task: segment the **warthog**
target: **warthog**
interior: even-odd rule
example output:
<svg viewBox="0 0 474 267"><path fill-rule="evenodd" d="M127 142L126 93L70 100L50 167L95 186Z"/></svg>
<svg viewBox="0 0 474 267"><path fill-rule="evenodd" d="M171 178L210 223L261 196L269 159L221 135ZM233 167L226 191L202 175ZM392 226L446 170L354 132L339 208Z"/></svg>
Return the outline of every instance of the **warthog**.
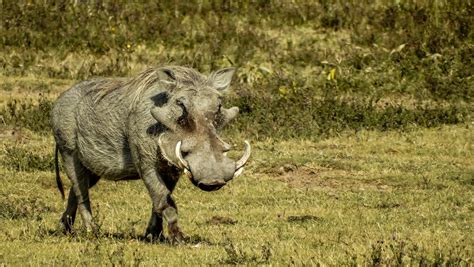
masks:
<svg viewBox="0 0 474 267"><path fill-rule="evenodd" d="M246 140L244 155L236 162L225 155L232 147L218 136L218 131L238 114L239 109L235 107L228 109L222 107L222 93L228 89L234 72L234 68L228 68L217 71L207 77L190 68L174 66L151 68L130 79L99 79L81 82L63 93L55 103L52 113L52 126L56 143L55 161L56 165L56 181L64 199L63 185L59 175L58 158L58 150L61 155L64 169L72 184L68 198L67 207L60 220L66 232L71 231L78 208L86 228L92 232L97 228L92 216L88 190L102 177L112 181L138 179L142 179L152 200L152 212L145 234L155 239L163 240L163 217L168 224L169 237L171 241L179 241L183 239L183 235L178 226L177 208L171 196L174 188L182 172L186 173L194 185L205 191L217 190L241 173L250 155L250 145Z"/></svg>

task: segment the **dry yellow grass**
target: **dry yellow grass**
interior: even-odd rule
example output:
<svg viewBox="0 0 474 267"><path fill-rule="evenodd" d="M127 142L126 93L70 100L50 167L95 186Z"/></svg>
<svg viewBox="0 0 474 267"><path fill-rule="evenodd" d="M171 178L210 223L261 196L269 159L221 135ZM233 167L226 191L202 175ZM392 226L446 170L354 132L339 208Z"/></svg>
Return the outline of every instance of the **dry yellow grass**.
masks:
<svg viewBox="0 0 474 267"><path fill-rule="evenodd" d="M317 265L473 265L474 185L474 155L472 123L473 74L471 70L473 49L471 4L467 1L380 1L370 6L364 1L159 1L122 3L103 1L63 1L66 5L53 5L48 1L3 1L1 10L0 89L0 266L49 265L123 265L145 266L168 265ZM74 236L61 234L58 221L65 206L57 190L52 170L53 140L48 131L48 114L52 99L77 81L100 76L132 76L151 66L166 63L191 66L205 72L232 65L238 67L229 102L240 107L243 113L226 131L228 141L238 144L249 137L254 150L245 174L217 192L207 193L194 188L186 179L181 180L174 194L180 213L180 224L191 241L175 246L165 243L151 243L141 238L152 206L142 181L116 183L103 181L91 190L93 211L101 227L98 237L83 232L79 218Z"/></svg>
<svg viewBox="0 0 474 267"><path fill-rule="evenodd" d="M254 153L250 166L243 176L215 193L201 192L183 178L174 194L179 207L182 228L191 238L190 243L173 246L166 244L153 244L140 239L148 219L150 204L146 190L140 181L115 183L102 181L93 189L91 198L96 216L101 226L101 234L97 237L91 237L79 230L74 236L66 236L58 231L58 219L64 207L56 188L52 171L11 171L11 161L2 149L0 204L1 208L0 261L8 265L39 264L117 264L121 265L192 264L313 264L317 263L335 265L346 263L373 264L379 262L394 264L401 260L404 264L435 263L457 263L472 264L474 198L472 189L474 176L472 130L468 124L430 129L415 129L409 132L377 132L367 131L356 134L347 134L318 142L295 140L254 142ZM22 138L2 138L3 147L25 148L38 155L52 156L53 138L25 131ZM82 229L79 221L76 229Z"/></svg>

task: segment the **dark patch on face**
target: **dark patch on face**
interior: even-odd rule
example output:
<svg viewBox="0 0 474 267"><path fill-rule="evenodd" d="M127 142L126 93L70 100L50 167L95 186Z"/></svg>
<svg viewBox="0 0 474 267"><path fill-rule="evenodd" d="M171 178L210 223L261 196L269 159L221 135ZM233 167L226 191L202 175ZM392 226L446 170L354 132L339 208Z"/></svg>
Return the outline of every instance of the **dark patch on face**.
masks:
<svg viewBox="0 0 474 267"><path fill-rule="evenodd" d="M159 122L158 122L154 124L150 126L149 126L146 132L147 132L147 134L155 136L159 136L159 135L169 129L163 124Z"/></svg>
<svg viewBox="0 0 474 267"><path fill-rule="evenodd" d="M168 93L164 92L163 92L151 97L151 99L154 103L155 106L161 107L165 105L168 101L169 100L169 96Z"/></svg>

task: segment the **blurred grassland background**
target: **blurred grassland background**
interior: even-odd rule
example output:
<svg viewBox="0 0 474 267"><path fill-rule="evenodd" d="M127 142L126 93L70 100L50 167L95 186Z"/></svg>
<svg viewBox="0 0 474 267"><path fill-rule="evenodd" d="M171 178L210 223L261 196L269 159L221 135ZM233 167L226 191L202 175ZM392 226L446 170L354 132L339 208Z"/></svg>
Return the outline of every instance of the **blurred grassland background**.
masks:
<svg viewBox="0 0 474 267"><path fill-rule="evenodd" d="M219 264L252 264L267 263L298 264L424 264L473 263L472 240L473 204L472 124L474 85L474 4L470 1L335 0L227 1L10 1L0 0L0 120L2 188L0 196L3 243L39 250L36 258L25 252L13 257L6 255L13 251L3 244L0 250L0 263L47 263L51 243L64 243L94 256L90 262L64 251L53 261L58 264L71 263L127 264L156 262L148 252L165 251L172 256L164 262ZM54 231L62 206L54 191L52 157L53 145L49 125L49 112L56 97L75 82L93 77L132 76L148 67L165 64L187 65L206 73L228 66L239 67L225 106L236 105L242 110L239 117L223 134L237 143L244 139L252 140L255 150L252 162L242 180L212 195L197 193L187 185L177 195L185 231L196 233L195 244L175 248L136 241L135 232L144 229L149 212L142 207L116 204L116 219L102 218L106 231L97 241L83 236L65 237ZM149 205L143 186L138 183L113 186L105 183L98 186L93 202L100 202L100 192L115 194L118 198L138 193L144 205ZM200 197L202 213L195 214L187 201L196 194ZM228 201L248 204L237 214L225 209ZM258 195L275 195L268 187L278 190L274 200L248 201ZM367 211L367 218L361 218L347 206ZM263 216L258 206L267 205L270 215ZM430 233L410 236L423 226ZM220 204L206 209L205 201ZM230 201L224 191L228 189L235 199ZM450 219L442 220L447 210L452 212ZM45 244L35 244L35 238L47 240ZM203 245L201 253L192 248ZM259 245L247 249L248 242ZM111 211L101 206L101 213ZM26 182L35 176L33 185ZM182 257L185 252L194 257Z"/></svg>
<svg viewBox="0 0 474 267"><path fill-rule="evenodd" d="M317 137L334 134L346 129L401 129L411 125L432 126L465 122L471 110L474 91L473 70L474 50L473 41L473 4L469 1L165 1L138 3L114 1L99 1L92 3L61 1L3 1L1 36L2 49L0 56L4 90L29 87L43 93L54 88L50 79L80 80L97 76L131 76L150 66L169 63L187 65L205 72L228 66L238 66L238 76L234 81L235 97L229 100L241 108L243 116L232 128L257 138ZM11 77L22 77L23 84Z"/></svg>

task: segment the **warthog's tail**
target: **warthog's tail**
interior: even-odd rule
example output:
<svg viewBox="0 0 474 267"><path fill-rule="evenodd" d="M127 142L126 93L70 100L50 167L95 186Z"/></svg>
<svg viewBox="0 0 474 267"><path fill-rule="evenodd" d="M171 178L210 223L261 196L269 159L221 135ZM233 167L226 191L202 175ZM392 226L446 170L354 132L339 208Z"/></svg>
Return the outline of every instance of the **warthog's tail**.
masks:
<svg viewBox="0 0 474 267"><path fill-rule="evenodd" d="M58 158L58 145L56 145L55 150L55 165L56 179L57 185L62 197L63 200L65 197L64 189L62 180L60 176L60 172Z"/></svg>

